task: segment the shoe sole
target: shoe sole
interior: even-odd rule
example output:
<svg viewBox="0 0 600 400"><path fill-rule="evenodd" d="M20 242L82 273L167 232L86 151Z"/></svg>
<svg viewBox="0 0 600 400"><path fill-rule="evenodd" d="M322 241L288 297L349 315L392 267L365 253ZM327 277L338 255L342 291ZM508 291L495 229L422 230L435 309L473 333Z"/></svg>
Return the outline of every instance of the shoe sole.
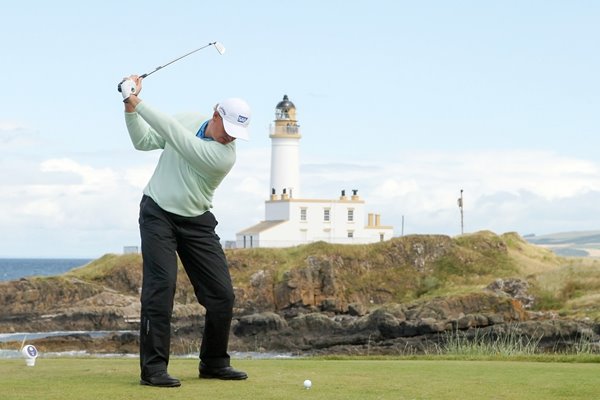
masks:
<svg viewBox="0 0 600 400"><path fill-rule="evenodd" d="M141 379L140 381L140 385L143 385L157 387L180 387L181 385L181 383L175 383L163 385L159 385L153 384L151 382Z"/></svg>
<svg viewBox="0 0 600 400"><path fill-rule="evenodd" d="M248 378L248 375L240 376L226 377L217 375L207 374L201 374L200 373L199 378L204 379L211 379L230 380L244 380Z"/></svg>

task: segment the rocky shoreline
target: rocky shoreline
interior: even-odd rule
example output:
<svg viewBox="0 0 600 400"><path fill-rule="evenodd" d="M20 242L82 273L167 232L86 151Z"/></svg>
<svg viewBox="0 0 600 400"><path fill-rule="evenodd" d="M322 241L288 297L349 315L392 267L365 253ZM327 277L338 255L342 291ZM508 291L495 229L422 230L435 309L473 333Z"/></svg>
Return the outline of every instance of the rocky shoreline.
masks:
<svg viewBox="0 0 600 400"><path fill-rule="evenodd" d="M238 316L233 321L230 339L230 350L239 352L282 353L301 355L396 355L435 354L442 351L447 341L459 334L468 339L488 337L492 340L503 335L512 335L535 341L540 352L563 352L572 350L584 340L600 352L600 325L592 322L558 319L556 315L528 311L520 300L498 289L498 285L523 288L524 282L495 282L480 293L434 299L405 305L396 304L380 307L368 312L355 305L348 314L325 312L307 307L290 307L280 313L268 311ZM85 333L68 334L27 341L43 352L81 351L97 354L137 354L139 346L138 323L124 320L115 314L85 313L81 312L58 315L43 315L33 320L31 316L11 319L12 326L33 328L37 331L44 326L50 330L67 325L79 330L100 326L104 329L126 329L133 332L111 334L97 338ZM197 354L204 321L200 306L189 305L184 309L177 310L173 325L172 354ZM1 348L14 348L20 343L6 342L0 344ZM523 290L518 290L516 296L524 296Z"/></svg>
<svg viewBox="0 0 600 400"><path fill-rule="evenodd" d="M512 243L520 251L530 246L513 235L499 237L486 232L474 238L462 238L458 241L445 236L418 236L395 239L381 244L350 248L350 255L324 244L293 251L306 251L294 265L282 269L281 265L289 262L290 253L247 251L231 252L228 257L235 284L236 302L230 338L230 351L282 353L302 355L389 355L434 354L441 351L449 340L457 335L469 339L485 337L492 341L503 335L512 335L531 341L543 352L569 351L584 341L596 351L600 351L600 325L597 321L568 319L551 312L532 311L536 301L526 280L521 278L494 279L479 290L444 296L423 296L429 286L436 287L454 271L462 276L482 274L488 263L505 276L519 271L511 264L508 243ZM30 278L0 283L0 332L101 331L139 331L141 259L138 255L108 255L77 271L56 277ZM185 274L179 273L172 324L172 354L197 353L204 321L204 309L197 303ZM41 351L86 351L90 353L138 354L139 336L131 332L95 338L83 333L31 340ZM400 302L394 300L417 292L412 301ZM0 343L0 348L14 348L15 343Z"/></svg>

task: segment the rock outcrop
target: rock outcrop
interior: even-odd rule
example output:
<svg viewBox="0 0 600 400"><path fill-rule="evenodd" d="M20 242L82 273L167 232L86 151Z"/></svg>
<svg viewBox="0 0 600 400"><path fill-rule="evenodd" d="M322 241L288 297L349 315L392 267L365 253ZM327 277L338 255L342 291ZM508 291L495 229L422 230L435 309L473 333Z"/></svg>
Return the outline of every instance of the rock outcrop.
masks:
<svg viewBox="0 0 600 400"><path fill-rule="evenodd" d="M566 348L584 337L599 341L600 327L592 322L558 320L556 314L533 311L535 300L526 279L510 276L518 272L518 266L510 258L508 245L502 237L485 232L475 237L466 236L455 240L445 236L409 236L374 245L339 247L318 243L297 250L301 254L294 263L277 253L262 253L258 250L236 250L228 253L236 294L235 314L230 341L232 350L245 351L271 351L328 354L402 354L434 351L451 333L463 332L467 337L484 333L492 337L508 330L536 339L542 349ZM141 257L137 255L118 256L107 255L86 267L61 276L46 278L28 278L10 282L0 282L0 332L81 331L137 331L139 327L141 271ZM204 321L204 309L197 303L185 273L179 272L173 317L173 352L196 351ZM93 352L137 352L137 334L125 332L96 339L82 334L39 340L40 350L87 350ZM480 290L468 293L433 297L429 294L453 279L472 280L490 276Z"/></svg>

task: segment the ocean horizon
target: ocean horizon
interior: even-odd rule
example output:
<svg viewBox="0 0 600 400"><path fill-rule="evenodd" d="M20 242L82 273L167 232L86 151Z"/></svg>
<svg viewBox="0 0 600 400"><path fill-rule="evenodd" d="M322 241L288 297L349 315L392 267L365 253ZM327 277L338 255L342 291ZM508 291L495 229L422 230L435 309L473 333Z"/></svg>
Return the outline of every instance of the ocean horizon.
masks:
<svg viewBox="0 0 600 400"><path fill-rule="evenodd" d="M71 270L85 265L94 260L90 258L0 258L0 281L10 281L32 276L53 276L63 274Z"/></svg>

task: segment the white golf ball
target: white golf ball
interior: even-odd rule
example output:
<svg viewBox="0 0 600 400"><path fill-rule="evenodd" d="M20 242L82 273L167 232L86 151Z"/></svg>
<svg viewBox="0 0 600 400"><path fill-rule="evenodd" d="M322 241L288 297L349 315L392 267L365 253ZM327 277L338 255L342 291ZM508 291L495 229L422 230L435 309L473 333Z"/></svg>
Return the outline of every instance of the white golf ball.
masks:
<svg viewBox="0 0 600 400"><path fill-rule="evenodd" d="M308 379L304 381L304 386L306 389L310 389L312 385L312 384L311 380L308 380Z"/></svg>

